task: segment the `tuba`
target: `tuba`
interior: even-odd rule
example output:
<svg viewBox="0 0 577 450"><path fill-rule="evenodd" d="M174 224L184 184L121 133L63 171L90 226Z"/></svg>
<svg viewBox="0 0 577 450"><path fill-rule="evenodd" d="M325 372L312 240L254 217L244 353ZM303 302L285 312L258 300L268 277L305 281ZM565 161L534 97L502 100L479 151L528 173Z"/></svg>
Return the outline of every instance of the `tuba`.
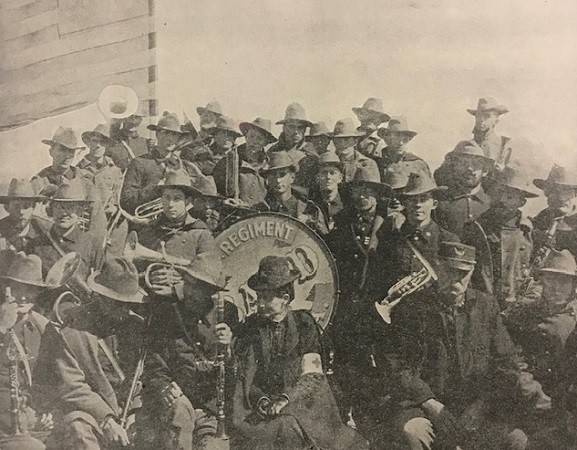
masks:
<svg viewBox="0 0 577 450"><path fill-rule="evenodd" d="M395 283L388 291L387 296L383 299L375 303L376 310L386 324L391 324L391 315L392 309L406 297L426 287L430 282L439 280L433 268L420 252L415 248L411 242L407 240L406 242L409 248L418 260L422 267L419 271L414 272Z"/></svg>
<svg viewBox="0 0 577 450"><path fill-rule="evenodd" d="M117 85L109 85L104 88L99 95L97 102L97 106L100 112L108 122L112 119L121 119L126 118L136 113L138 109L139 100L134 90L125 86Z"/></svg>

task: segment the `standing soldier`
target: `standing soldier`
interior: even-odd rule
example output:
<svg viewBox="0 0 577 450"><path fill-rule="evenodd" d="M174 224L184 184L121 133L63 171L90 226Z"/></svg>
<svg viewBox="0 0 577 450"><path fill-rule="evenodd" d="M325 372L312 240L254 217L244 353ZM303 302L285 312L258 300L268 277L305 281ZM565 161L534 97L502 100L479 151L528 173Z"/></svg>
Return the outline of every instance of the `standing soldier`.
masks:
<svg viewBox="0 0 577 450"><path fill-rule="evenodd" d="M357 150L364 155L374 159L379 159L382 155L382 151L385 146L385 142L378 134L378 129L381 124L389 121L390 116L384 112L382 100L377 98L368 98L364 103L362 107L358 107L352 108L361 125L357 129L365 137L357 143Z"/></svg>
<svg viewBox="0 0 577 450"><path fill-rule="evenodd" d="M234 148L236 139L242 136L242 135L237 129L232 118L224 116L220 116L216 119L216 123L212 127L207 130L212 137L212 143L209 147L212 152L212 160L216 163L224 157L225 153Z"/></svg>
<svg viewBox="0 0 577 450"><path fill-rule="evenodd" d="M462 238L464 223L475 220L490 207L490 198L485 192L482 182L494 165L494 160L484 155L482 149L473 141L460 141L452 152L453 170L451 182L448 186L448 190L442 198L436 211L436 217L438 224Z"/></svg>
<svg viewBox="0 0 577 450"><path fill-rule="evenodd" d="M209 146L212 142L212 137L209 131L216 123L219 117L223 116L222 108L219 102L215 100L210 102L204 107L197 107L196 110L200 118L200 129L199 134L202 140Z"/></svg>
<svg viewBox="0 0 577 450"><path fill-rule="evenodd" d="M45 199L43 197L36 195L30 182L24 179L19 180L14 178L10 183L7 194L0 196L0 203L3 204L9 216L0 219L0 250L4 248L10 248L16 251L23 251L28 254L34 245L35 239L42 234L42 227L49 227L47 221L34 215L34 211L39 202Z"/></svg>
<svg viewBox="0 0 577 450"><path fill-rule="evenodd" d="M108 222L118 209L118 202L119 192L122 182L122 172L115 164L111 158L105 155L105 149L115 143L110 136L108 125L98 124L93 131L89 131L82 133L82 139L89 149L89 153L75 166L90 173L104 209Z"/></svg>
<svg viewBox="0 0 577 450"><path fill-rule="evenodd" d="M125 171L132 160L137 157L144 155L148 153L149 147L147 139L139 135L138 129L146 115L142 110L138 112L111 124L111 133L110 137L114 140L114 143L106 147L105 155L111 158L114 163L121 171Z"/></svg>
<svg viewBox="0 0 577 450"><path fill-rule="evenodd" d="M123 259L108 260L102 271L94 272L88 281L93 292L93 297L90 303L68 310L63 323L48 323L42 340L34 376L45 395L40 404L56 409L60 418L47 443L47 450L96 450L113 448L117 446L125 447L130 443L125 423L122 423L123 409L129 400L126 392L132 380L130 374L134 367L128 367L124 360L118 357L119 348L116 335L121 332L130 332L140 334L143 325L138 312L145 300L138 286L138 274L133 264ZM139 349L133 348L132 353L136 353Z"/></svg>
<svg viewBox="0 0 577 450"><path fill-rule="evenodd" d="M320 156L326 152L331 140L329 134L329 130L324 122L318 122L313 124L309 131L309 135L305 136L305 140L313 146L316 154Z"/></svg>
<svg viewBox="0 0 577 450"><path fill-rule="evenodd" d="M241 145L227 153L223 159L218 162L213 172L213 176L219 193L225 197L241 200L246 206L251 206L264 200L266 193L265 181L259 174L266 160L265 146L278 141L271 131L271 123L268 119L258 118L251 122L243 122L238 126L245 137L246 143ZM233 167L236 162L238 168Z"/></svg>
<svg viewBox="0 0 577 450"><path fill-rule="evenodd" d="M382 151L382 157L377 159L378 165L381 172L381 177L389 166L393 164L397 164L404 166L404 170L409 173L416 172L422 172L430 175L430 170L426 162L421 158L407 151L406 148L408 144L417 134L417 132L410 130L408 126L407 119L403 116L390 118L387 128L380 128L377 132L383 139L386 144Z"/></svg>
<svg viewBox="0 0 577 450"><path fill-rule="evenodd" d="M533 184L544 192L548 206L537 215L532 221L535 228L533 233L534 243L533 257L537 257L536 253L543 247L553 247L559 250L568 249L572 254L577 259L577 173L573 170L555 164L549 173L547 179L533 179Z"/></svg>
<svg viewBox="0 0 577 450"><path fill-rule="evenodd" d="M495 128L499 121L500 116L508 112L506 107L497 103L492 97L480 98L476 109L467 109L468 112L475 117L475 125L473 131L473 141L477 143L483 151L484 155L494 160L496 165L496 170L503 170L510 158L511 149L508 147L509 137L501 136L496 133ZM435 179L439 185L444 185L449 186L452 178L452 169L451 153L448 153L443 163L435 172Z"/></svg>
<svg viewBox="0 0 577 450"><path fill-rule="evenodd" d="M149 153L136 158L130 163L126 172L120 199L120 206L132 215L138 206L156 199L156 187L176 163L179 157L178 142L187 134L182 132L179 119L175 114L165 112L156 125L149 125L148 129L155 131L157 143L151 149Z"/></svg>
<svg viewBox="0 0 577 450"><path fill-rule="evenodd" d="M314 177L317 171L318 156L315 150L311 144L307 143L305 137L306 129L313 125L306 117L305 109L298 103L294 102L287 106L284 119L275 123L282 126L282 130L277 143L270 147L268 151L270 156L275 152L285 151L299 168L299 172L294 182L295 186L299 186L304 188L309 189L314 181Z"/></svg>
<svg viewBox="0 0 577 450"><path fill-rule="evenodd" d="M463 232L463 241L476 247L479 257L479 262L473 282L474 287L494 294L502 308L515 302L520 294L519 290L530 266L530 258L533 247L531 236L532 224L521 211L528 198L539 197L530 184L523 170L518 166L508 166L501 172L495 172L491 178L492 186L490 193L493 202L492 206L475 221L468 223Z"/></svg>
<svg viewBox="0 0 577 450"><path fill-rule="evenodd" d="M351 118L346 118L336 122L334 130L330 135L336 150L337 155L343 164L344 172L344 176L343 181L348 182L353 180L356 172L359 167L363 167L368 171L372 172L378 170L376 162L372 159L365 156L359 152L356 147L362 136L357 130Z"/></svg>
<svg viewBox="0 0 577 450"><path fill-rule="evenodd" d="M45 168L32 178L32 183L40 181L50 185L50 193L53 193L62 182L77 179L81 182L90 204L90 214L89 232L97 239L104 239L107 227L106 217L104 211L104 207L100 201L100 197L94 185L92 175L88 172L82 170L72 165L73 160L77 150L85 148L78 146L77 138L74 129L59 127L54 134L53 138L48 140L42 140L42 143L50 146L49 151L52 161L51 166Z"/></svg>
<svg viewBox="0 0 577 450"><path fill-rule="evenodd" d="M334 226L334 218L344 207L339 190L339 186L343 179L343 164L335 152L327 152L322 154L319 159L319 171L316 177L316 187L311 191L310 199L321 208L325 221L324 227L330 232Z"/></svg>

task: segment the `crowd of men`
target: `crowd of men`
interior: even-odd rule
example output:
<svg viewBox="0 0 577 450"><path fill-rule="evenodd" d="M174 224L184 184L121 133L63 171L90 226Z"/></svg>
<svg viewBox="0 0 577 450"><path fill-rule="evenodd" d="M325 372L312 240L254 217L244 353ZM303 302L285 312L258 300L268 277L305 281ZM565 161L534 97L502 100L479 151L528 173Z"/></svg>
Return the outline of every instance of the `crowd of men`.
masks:
<svg viewBox="0 0 577 450"><path fill-rule="evenodd" d="M494 129L507 108L491 98L480 98L476 108L467 110L475 119L472 138L459 141L436 170L408 149L415 134L405 117L386 114L381 99L373 98L352 109L360 124L348 117L336 122L331 132L324 123L312 123L299 103L288 104L278 138L272 131L271 121L260 117L236 126L215 101L198 108L199 126L165 112L153 126L154 142L137 134L144 115L135 113L83 131L60 127L44 143L53 163L29 179L13 179L0 201L8 214L0 224L0 448L65 450L126 448L180 450L203 449L577 449L577 170L553 164L547 179L528 179L526 170L515 161L523 153ZM329 325L323 330L308 311L291 309L299 272L290 259L275 253L261 258L246 284L257 294L257 313L242 315L237 305L222 300L229 274L224 273L214 237L235 222L264 212L276 212L303 222L326 243L338 270L339 297ZM522 209L528 198L545 195L548 206L534 218L525 217ZM134 242L164 257L166 264L131 258L130 249ZM76 165L71 164L84 145L89 151Z"/></svg>

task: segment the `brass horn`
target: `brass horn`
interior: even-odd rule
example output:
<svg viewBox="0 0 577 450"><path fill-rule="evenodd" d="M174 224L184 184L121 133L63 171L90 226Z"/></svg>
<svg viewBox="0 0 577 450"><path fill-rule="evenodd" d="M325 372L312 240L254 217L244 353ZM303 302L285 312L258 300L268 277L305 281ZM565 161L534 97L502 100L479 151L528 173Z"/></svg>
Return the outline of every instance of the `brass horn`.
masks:
<svg viewBox="0 0 577 450"><path fill-rule="evenodd" d="M122 119L130 116L136 113L138 109L139 100L134 90L125 86L117 85L109 85L102 90L98 98L97 105L100 112L108 121L111 119Z"/></svg>
<svg viewBox="0 0 577 450"><path fill-rule="evenodd" d="M161 213L163 209L161 200L162 199L158 198L156 199L140 205L135 209L134 217L138 223L147 223L158 218Z"/></svg>

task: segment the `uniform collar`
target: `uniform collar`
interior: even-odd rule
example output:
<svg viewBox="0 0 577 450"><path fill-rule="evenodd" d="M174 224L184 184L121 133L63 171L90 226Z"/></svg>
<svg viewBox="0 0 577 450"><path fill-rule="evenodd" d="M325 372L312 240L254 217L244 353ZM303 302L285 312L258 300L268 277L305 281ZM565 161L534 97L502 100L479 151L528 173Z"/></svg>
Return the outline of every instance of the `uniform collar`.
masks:
<svg viewBox="0 0 577 450"><path fill-rule="evenodd" d="M103 162L101 165L97 166L85 156L82 159L77 165L78 168L82 169L95 170L99 170L105 167L110 167L114 166L114 162L113 161L110 157L104 155Z"/></svg>

